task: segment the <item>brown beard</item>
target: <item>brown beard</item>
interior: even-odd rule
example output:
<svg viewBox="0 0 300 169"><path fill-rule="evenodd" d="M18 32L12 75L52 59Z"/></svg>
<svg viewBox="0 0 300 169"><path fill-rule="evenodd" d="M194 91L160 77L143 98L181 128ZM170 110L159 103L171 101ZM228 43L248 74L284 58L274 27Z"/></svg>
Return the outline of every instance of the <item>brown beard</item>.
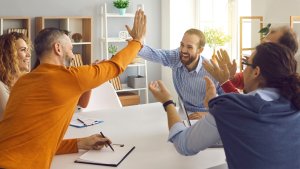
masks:
<svg viewBox="0 0 300 169"><path fill-rule="evenodd" d="M183 58L183 54L184 53L180 52L180 59L182 64L186 66L191 64L195 59L194 59L188 54L189 55L189 59L186 61L181 58Z"/></svg>

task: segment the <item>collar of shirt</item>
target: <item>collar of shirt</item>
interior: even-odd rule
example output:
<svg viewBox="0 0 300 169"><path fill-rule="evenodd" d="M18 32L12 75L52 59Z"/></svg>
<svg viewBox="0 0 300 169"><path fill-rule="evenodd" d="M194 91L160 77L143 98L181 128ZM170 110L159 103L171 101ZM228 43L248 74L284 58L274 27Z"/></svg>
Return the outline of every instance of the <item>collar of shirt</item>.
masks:
<svg viewBox="0 0 300 169"><path fill-rule="evenodd" d="M198 64L196 68L188 73L193 73L196 72L194 73L199 73L199 72L202 67L202 63L204 59L203 56L199 56ZM181 62L181 64L187 72L189 71L188 70L185 65L184 66Z"/></svg>
<svg viewBox="0 0 300 169"><path fill-rule="evenodd" d="M268 101L272 101L278 99L280 97L279 90L275 88L262 88L258 89L254 91L248 93L248 95L253 95L258 94L263 100Z"/></svg>

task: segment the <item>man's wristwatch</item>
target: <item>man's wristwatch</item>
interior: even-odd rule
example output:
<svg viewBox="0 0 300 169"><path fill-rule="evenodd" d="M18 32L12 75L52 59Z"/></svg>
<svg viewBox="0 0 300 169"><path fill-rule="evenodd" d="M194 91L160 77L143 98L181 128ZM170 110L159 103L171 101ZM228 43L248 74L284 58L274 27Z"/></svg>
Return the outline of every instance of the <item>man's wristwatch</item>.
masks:
<svg viewBox="0 0 300 169"><path fill-rule="evenodd" d="M175 106L177 105L172 101L174 100L169 100L165 102L164 101L163 106L166 112L166 108L169 104L173 104Z"/></svg>

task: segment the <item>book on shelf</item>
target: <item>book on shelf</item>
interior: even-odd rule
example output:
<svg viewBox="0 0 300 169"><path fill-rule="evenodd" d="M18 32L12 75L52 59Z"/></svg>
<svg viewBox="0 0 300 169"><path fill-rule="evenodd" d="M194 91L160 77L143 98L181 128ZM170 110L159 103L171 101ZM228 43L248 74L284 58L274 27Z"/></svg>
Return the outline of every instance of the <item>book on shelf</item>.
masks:
<svg viewBox="0 0 300 169"><path fill-rule="evenodd" d="M74 54L74 57L71 62L71 66L76 66L74 67L82 66L83 65L82 58L81 54Z"/></svg>
<svg viewBox="0 0 300 169"><path fill-rule="evenodd" d="M21 28L8 28L7 33L15 32L24 34L26 37L28 34L28 33L27 29Z"/></svg>
<svg viewBox="0 0 300 169"><path fill-rule="evenodd" d="M115 90L121 90L122 88L122 87L119 76L117 77L116 77L108 81L113 85L113 86Z"/></svg>

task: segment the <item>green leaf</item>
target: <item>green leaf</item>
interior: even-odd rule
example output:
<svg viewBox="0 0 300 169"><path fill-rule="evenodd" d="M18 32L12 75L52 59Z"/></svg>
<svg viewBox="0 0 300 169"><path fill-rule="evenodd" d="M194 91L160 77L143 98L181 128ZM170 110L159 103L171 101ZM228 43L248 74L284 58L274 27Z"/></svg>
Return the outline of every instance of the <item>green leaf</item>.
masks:
<svg viewBox="0 0 300 169"><path fill-rule="evenodd" d="M214 49L218 46L223 46L232 39L231 38L229 35L225 35L225 33L218 29L216 29L210 28L212 29L207 29L204 31L205 39L206 37L206 42L209 46L210 47Z"/></svg>
<svg viewBox="0 0 300 169"><path fill-rule="evenodd" d="M129 0L115 0L117 1L113 1L113 5L117 8L127 8L129 5Z"/></svg>
<svg viewBox="0 0 300 169"><path fill-rule="evenodd" d="M108 52L113 55L117 52L117 46L115 46L111 44L110 45L108 48Z"/></svg>

